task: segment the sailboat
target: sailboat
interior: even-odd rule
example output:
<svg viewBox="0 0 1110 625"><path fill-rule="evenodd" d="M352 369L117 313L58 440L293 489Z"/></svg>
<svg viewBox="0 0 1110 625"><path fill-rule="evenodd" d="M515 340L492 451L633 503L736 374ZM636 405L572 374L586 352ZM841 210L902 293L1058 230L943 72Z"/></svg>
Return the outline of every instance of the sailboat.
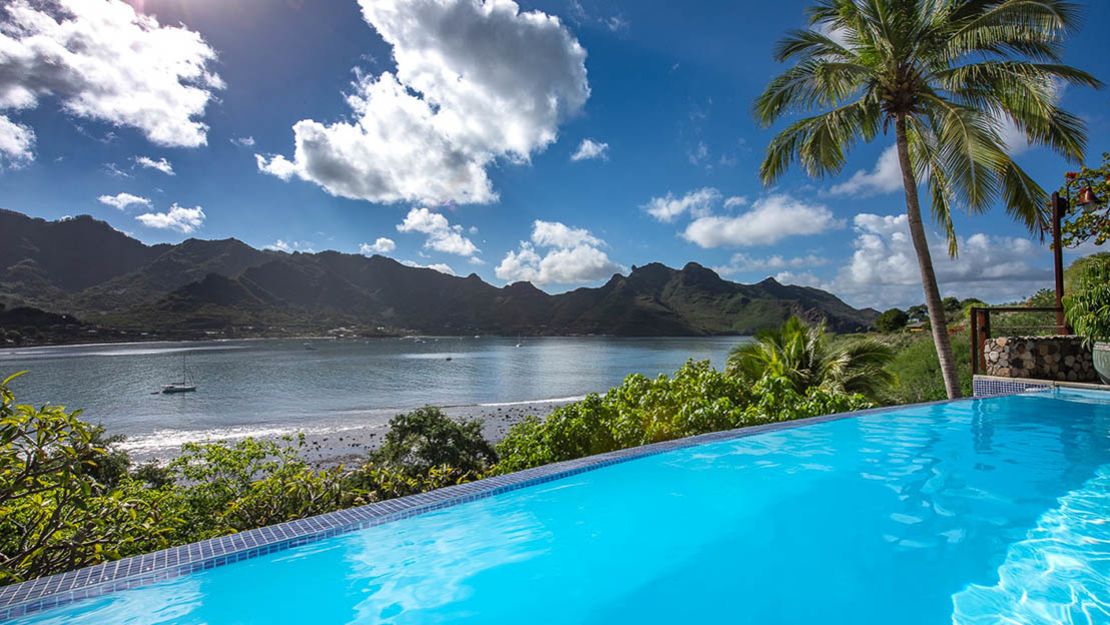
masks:
<svg viewBox="0 0 1110 625"><path fill-rule="evenodd" d="M185 355L183 352L182 357L182 378L180 382L176 382L164 385L161 391L162 394L172 394L194 392L198 389L191 378L185 365Z"/></svg>

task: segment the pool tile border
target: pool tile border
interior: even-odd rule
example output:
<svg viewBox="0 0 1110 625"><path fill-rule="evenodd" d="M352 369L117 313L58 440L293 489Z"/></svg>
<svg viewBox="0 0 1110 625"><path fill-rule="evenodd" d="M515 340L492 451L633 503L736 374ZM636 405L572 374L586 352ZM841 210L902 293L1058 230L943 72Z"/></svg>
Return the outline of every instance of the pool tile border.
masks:
<svg viewBox="0 0 1110 625"><path fill-rule="evenodd" d="M320 540L571 476L607 466L688 447L862 416L894 412L967 400L962 399L883 407L766 424L700 435L620 450L573 460L565 461L441 489L251 530L114 561L0 588L0 622L81 600L151 584L219 566L289 549Z"/></svg>
<svg viewBox="0 0 1110 625"><path fill-rule="evenodd" d="M972 381L973 397L982 398L1056 389L1068 389L1089 390L1105 392L1110 390L1107 386L1094 383L1086 383L1065 381L1022 378L1012 378L982 375L974 375Z"/></svg>

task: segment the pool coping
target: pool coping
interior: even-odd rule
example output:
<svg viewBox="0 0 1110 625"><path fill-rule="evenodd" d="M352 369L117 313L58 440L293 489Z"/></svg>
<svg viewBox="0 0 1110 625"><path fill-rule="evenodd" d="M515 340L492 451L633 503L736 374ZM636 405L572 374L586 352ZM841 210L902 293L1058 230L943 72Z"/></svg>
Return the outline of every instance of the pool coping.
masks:
<svg viewBox="0 0 1110 625"><path fill-rule="evenodd" d="M404 497L332 512L108 562L0 588L0 622L78 601L151 584L219 566L289 549L338 535L348 533L555 480L619 463L689 447L869 415L898 412L909 409L985 399L974 397L873 408L751 426L649 444L551 464Z"/></svg>

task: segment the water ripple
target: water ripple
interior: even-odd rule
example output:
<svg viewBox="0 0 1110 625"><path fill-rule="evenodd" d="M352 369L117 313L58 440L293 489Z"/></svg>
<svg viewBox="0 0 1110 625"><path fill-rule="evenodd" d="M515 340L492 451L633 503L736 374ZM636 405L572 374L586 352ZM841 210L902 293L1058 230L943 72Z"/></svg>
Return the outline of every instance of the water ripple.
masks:
<svg viewBox="0 0 1110 625"><path fill-rule="evenodd" d="M954 596L953 625L994 625L998 624L1045 625L1065 624L1106 625L1110 620L1110 466L1104 465L1095 477L1078 489L1061 498L1059 507L1045 514L1025 540L1015 543L1008 552L1004 563L999 569L999 581L995 586L972 585Z"/></svg>

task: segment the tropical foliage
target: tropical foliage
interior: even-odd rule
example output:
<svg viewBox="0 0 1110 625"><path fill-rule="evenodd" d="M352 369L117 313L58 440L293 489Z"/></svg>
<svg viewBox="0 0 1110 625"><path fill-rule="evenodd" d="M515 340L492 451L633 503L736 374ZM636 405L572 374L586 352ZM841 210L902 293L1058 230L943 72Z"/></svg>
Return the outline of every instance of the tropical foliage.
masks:
<svg viewBox="0 0 1110 625"><path fill-rule="evenodd" d="M935 347L927 334L901 334L883 335L882 340L890 346L894 353L893 360L883 368L894 378L892 384L880 394L880 404L902 404L941 400L948 397ZM970 394L972 389L972 379L970 367L970 341L967 333L954 334L954 356L957 372L957 377L962 395Z"/></svg>
<svg viewBox="0 0 1110 625"><path fill-rule="evenodd" d="M162 511L151 503L156 499L127 486L112 488L99 480L104 474L103 468L114 461L113 454L98 444L98 430L79 419L79 412L68 412L57 406L34 407L16 404L8 387L9 377L0 386L0 584L62 571L163 546L168 531Z"/></svg>
<svg viewBox="0 0 1110 625"><path fill-rule="evenodd" d="M795 64L772 81L755 103L756 116L767 126L796 111L817 112L791 123L770 142L760 173L766 184L774 183L794 161L814 178L841 172L847 153L858 141L869 142L892 128L904 187L909 230L918 259L933 336L948 396L961 394L918 194L919 183L926 187L933 219L946 234L949 254L956 255L958 242L951 213L956 204L981 213L1001 199L1012 217L1033 231L1042 231L1047 223L1045 192L1011 159L1001 133L1005 123L1013 123L1032 144L1047 146L1071 160L1082 160L1085 148L1084 122L1057 106L1059 84L1100 86L1094 76L1062 63L1062 41L1077 28L1077 6L1063 0L997 0L818 0L810 10L810 28L789 33L777 47L776 60Z"/></svg>
<svg viewBox="0 0 1110 625"><path fill-rule="evenodd" d="M834 344L822 324L808 325L797 317L792 317L779 328L759 333L755 342L742 344L733 349L729 356L726 371L749 384L767 377L779 378L787 382L796 393L805 394L809 389L819 388L839 393L860 394L874 400L892 381L892 377L884 368L893 358L893 350L878 341L863 338Z"/></svg>
<svg viewBox="0 0 1110 625"><path fill-rule="evenodd" d="M460 421L452 420L436 407L428 406L394 418L380 448L372 454L373 460L381 465L401 469L407 472L425 473L438 466L450 466L464 473L480 475L488 470L496 461L496 455L492 447L482 435L481 422L476 420Z"/></svg>
<svg viewBox="0 0 1110 625"><path fill-rule="evenodd" d="M898 308L892 308L885 311L878 316L875 321L875 328L881 332L894 332L902 329L909 323L909 317L906 312Z"/></svg>
<svg viewBox="0 0 1110 625"><path fill-rule="evenodd" d="M1065 318L1077 334L1084 337L1089 344L1098 341L1110 341L1110 256L1100 255L1095 261L1087 263L1077 278L1073 289L1064 299Z"/></svg>
<svg viewBox="0 0 1110 625"><path fill-rule="evenodd" d="M1076 176L1069 175L1060 191L1061 197L1071 198L1071 204L1062 227L1062 242L1065 247L1075 247L1091 239L1095 245L1101 245L1110 240L1110 152L1103 152L1101 166L1094 168L1082 167ZM1102 202L1102 206L1078 206L1079 194L1089 183L1098 201Z"/></svg>
<svg viewBox="0 0 1110 625"><path fill-rule="evenodd" d="M754 382L713 369L707 361L689 361L671 377L662 376L652 379L637 374L628 376L622 384L603 395L591 395L584 400L555 410L546 420L531 418L512 427L496 448L501 460L495 469L499 472L510 472L554 462L697 434L856 409L872 405L864 396L818 387L800 389L790 380L770 373Z"/></svg>
<svg viewBox="0 0 1110 625"><path fill-rule="evenodd" d="M148 464L132 467L127 454L114 448L120 438L104 439L101 429L81 421L79 411L69 412L58 406L17 405L6 383L0 384L0 576L1 585L239 531L437 488L480 477L472 466L463 471L446 465L379 463L372 459L357 467L313 467L303 458L303 437L271 441L247 439L234 443L193 443L183 446L181 455L163 467ZM426 409L395 419L407 439L433 438L453 426L470 433L466 424L456 424L438 411ZM474 451L474 441L448 440L462 459Z"/></svg>

